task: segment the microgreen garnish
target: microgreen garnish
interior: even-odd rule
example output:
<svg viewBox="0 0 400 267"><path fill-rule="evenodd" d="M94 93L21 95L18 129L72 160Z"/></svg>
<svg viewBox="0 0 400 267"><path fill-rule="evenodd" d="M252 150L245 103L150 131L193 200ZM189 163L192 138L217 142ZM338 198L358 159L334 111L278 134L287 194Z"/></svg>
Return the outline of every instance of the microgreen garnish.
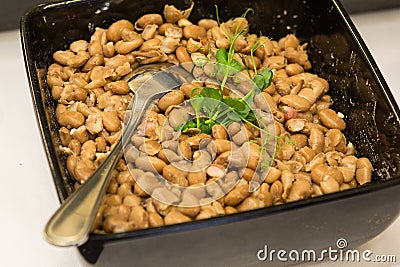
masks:
<svg viewBox="0 0 400 267"><path fill-rule="evenodd" d="M280 141L280 137L269 133L266 126L261 123L260 117L252 108L254 105L253 101L255 95L260 93L265 89L270 86L273 76L273 72L269 69L265 67L257 69L255 62L254 55L255 51L262 45L260 38L251 46L250 53L250 60L252 64L251 72L244 59L244 55L237 53L242 60L240 62L235 59L235 42L240 38L246 38L247 25L243 24L246 16L250 11L254 13L253 9L247 9L245 13L240 18L231 20L221 25L217 5L216 7L216 16L218 24L229 40L230 44L228 49L220 48L215 51L215 61L211 77L218 79L218 89L207 87L198 87L192 90L190 100L192 106L195 112L195 118L180 127L182 133L193 132L188 130L196 128L198 132L212 134L212 127L216 124L221 124L227 127L232 123L241 121L260 131L266 137L259 149L266 150L272 138ZM231 96L224 96L223 91L230 77L235 83L240 81L240 77L235 74L244 70L247 71L248 76L252 82L252 88L246 95L240 98L235 98ZM273 159L269 158L262 162L259 168L263 169L270 166ZM210 61L211 55L206 56L199 53L195 58L199 58ZM203 60L200 65L198 61L196 66L203 67Z"/></svg>

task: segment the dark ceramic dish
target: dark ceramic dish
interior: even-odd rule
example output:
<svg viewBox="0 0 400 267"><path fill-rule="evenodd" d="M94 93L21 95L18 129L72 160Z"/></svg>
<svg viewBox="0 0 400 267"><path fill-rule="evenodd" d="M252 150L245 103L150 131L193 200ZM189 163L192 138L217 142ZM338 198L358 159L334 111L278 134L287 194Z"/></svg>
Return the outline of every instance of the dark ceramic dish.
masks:
<svg viewBox="0 0 400 267"><path fill-rule="evenodd" d="M277 40L288 33L295 33L301 40L309 43L308 50L313 67L312 71L330 81L330 93L334 101L334 109L346 115L347 126L345 134L357 149L357 156L368 156L375 167L372 183L359 188L302 201L217 218L158 228L115 234L100 235L92 234L88 242L78 248L84 258L91 263L97 262L114 266L130 262L137 266L152 265L190 266L196 263L204 265L248 265L259 263L256 253L266 245L271 249L320 249L330 247L336 248L335 243L338 238L346 238L349 248L357 246L369 240L383 231L398 217L400 209L400 145L399 109L375 62L341 4L335 0L273 0L245 1L197 0L191 16L192 22L204 17L215 17L215 3L219 6L222 21L242 14L249 6L255 10L255 14L248 16L252 32L261 32ZM65 167L64 158L58 149L59 144L58 129L54 113L55 104L51 97L51 93L45 82L46 67L52 62L52 55L56 50L65 49L74 39L88 39L96 27L106 28L114 21L124 18L134 21L144 13L161 13L165 3L174 4L181 8L186 8L175 1L148 0L144 1L113 0L74 1L40 5L26 12L21 21L21 37L34 107L54 182L61 202L67 198L73 186Z"/></svg>

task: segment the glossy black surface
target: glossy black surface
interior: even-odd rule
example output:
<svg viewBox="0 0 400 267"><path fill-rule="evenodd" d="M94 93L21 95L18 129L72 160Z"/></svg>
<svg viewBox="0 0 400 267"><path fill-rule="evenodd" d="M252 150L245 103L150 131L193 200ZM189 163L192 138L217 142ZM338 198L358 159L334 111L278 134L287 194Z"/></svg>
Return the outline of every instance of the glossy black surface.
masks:
<svg viewBox="0 0 400 267"><path fill-rule="evenodd" d="M100 256L99 263L108 264L132 260L139 266L149 264L149 254L152 264L175 265L185 265L196 262L206 265L240 265L257 263L256 254L265 244L274 249L319 249L334 245L338 237L346 238L351 247L359 245L383 231L397 218L400 210L400 150L398 143L400 138L399 109L368 50L339 2L314 0L261 0L248 2L233 0L228 2L219 0L209 1L197 1L191 17L192 22L204 17L215 17L214 3L219 6L221 21L240 15L250 6L256 13L248 16L252 32L261 32L275 40L289 33L295 33L302 42L309 42L308 50L313 67L312 71L330 81L330 94L334 101L334 109L345 114L347 123L345 134L357 149L357 156L369 156L374 166L373 183L364 187L307 200L218 218L178 225L118 234L92 235L87 243L79 248L83 256L90 262L96 262L105 244L109 244ZM75 39L88 39L96 26L106 28L114 21L124 18L133 21L144 13L161 13L164 3L172 4L179 1L116 1L72 1L51 5L41 5L27 12L21 22L21 36L34 105L54 181L61 201L71 192L72 184L65 169L63 156L58 150L59 142L57 134L58 127L54 115L55 104L45 83L46 68L52 61L52 53L57 50L64 49Z"/></svg>

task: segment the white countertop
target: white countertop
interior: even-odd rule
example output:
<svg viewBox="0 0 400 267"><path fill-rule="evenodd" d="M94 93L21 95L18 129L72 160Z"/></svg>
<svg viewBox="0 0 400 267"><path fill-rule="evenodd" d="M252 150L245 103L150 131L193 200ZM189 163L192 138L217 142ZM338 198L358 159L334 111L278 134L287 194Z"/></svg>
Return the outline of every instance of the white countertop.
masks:
<svg viewBox="0 0 400 267"><path fill-rule="evenodd" d="M48 219L58 207L58 200L38 131L28 86L18 31L0 32L0 52L2 50L0 70L0 146L4 152L0 154L0 207L1 212L0 227L1 231L0 266L85 266L86 264L75 248L60 248L52 246L45 242L42 235L43 228ZM379 66L398 103L400 103L400 78L399 74L400 44L400 9L395 10L358 15L352 17ZM397 265L400 264L400 218L393 225L380 235L362 246L360 250L370 249L376 254L397 255ZM317 266L325 266L334 264L324 263ZM379 266L395 266L391 265L379 264Z"/></svg>

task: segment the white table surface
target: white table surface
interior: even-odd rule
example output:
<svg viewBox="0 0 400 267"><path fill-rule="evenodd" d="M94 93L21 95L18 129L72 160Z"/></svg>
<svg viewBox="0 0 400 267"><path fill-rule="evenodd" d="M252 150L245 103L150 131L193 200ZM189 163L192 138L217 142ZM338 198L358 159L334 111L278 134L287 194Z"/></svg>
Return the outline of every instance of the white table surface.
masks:
<svg viewBox="0 0 400 267"><path fill-rule="evenodd" d="M58 200L38 131L31 100L23 61L19 34L18 30L0 33L0 97L0 147L3 151L0 155L0 231L0 266L86 266L85 262L75 248L60 248L50 245L44 241L42 234L45 223L58 206ZM378 12L351 16L354 22L369 47L398 103L400 103L400 51L400 9L390 11ZM400 265L400 218L395 223L380 235L362 246L360 250L370 249L376 254L391 254L397 256L397 265ZM333 263L322 263L317 266L331 266ZM379 264L378 266L395 266L392 265ZM350 266L359 266L355 264Z"/></svg>

